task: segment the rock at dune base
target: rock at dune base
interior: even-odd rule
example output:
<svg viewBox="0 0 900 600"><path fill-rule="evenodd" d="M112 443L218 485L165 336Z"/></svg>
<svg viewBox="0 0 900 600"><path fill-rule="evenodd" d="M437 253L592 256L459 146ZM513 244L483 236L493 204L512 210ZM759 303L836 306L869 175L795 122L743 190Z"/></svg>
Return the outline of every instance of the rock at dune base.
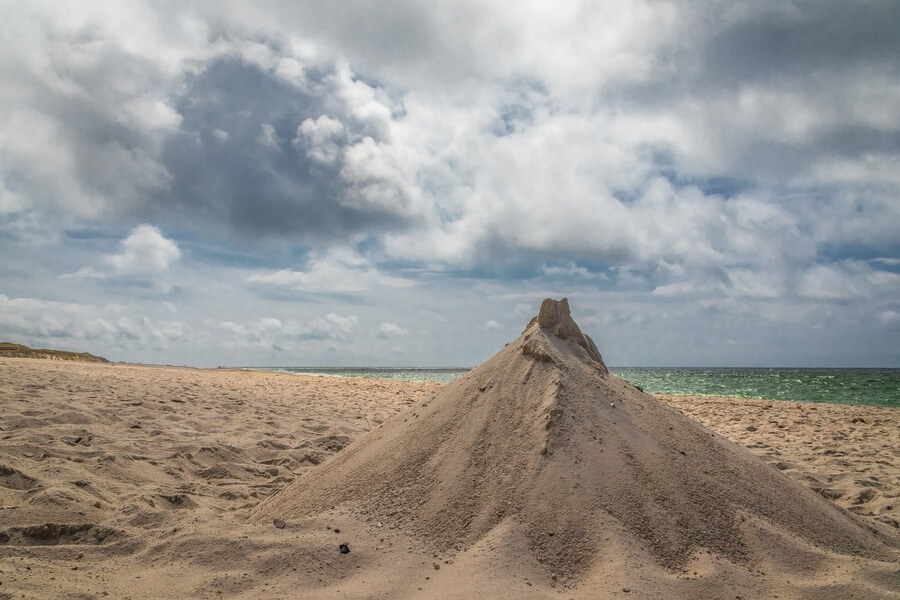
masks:
<svg viewBox="0 0 900 600"><path fill-rule="evenodd" d="M364 522L383 524L439 552L464 552L501 530L522 539L522 560L541 565L550 581L575 582L614 558L624 547L669 573L683 572L700 553L731 565L778 564L778 555L769 555L760 539L774 549L802 543L831 554L891 560L896 556L880 537L817 494L786 477L744 449L735 446L674 409L609 374L597 347L573 320L567 301L546 299L523 333L490 359L437 391L435 395L349 445L327 462L257 506L254 513L260 518L307 516L343 507Z"/></svg>

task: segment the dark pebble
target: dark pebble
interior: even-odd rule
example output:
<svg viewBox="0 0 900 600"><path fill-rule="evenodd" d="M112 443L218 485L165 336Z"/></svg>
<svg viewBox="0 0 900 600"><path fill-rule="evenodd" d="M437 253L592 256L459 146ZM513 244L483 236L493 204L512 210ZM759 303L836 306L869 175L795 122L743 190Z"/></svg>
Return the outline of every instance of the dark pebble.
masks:
<svg viewBox="0 0 900 600"><path fill-rule="evenodd" d="M339 550L341 554L347 554L350 552L349 547L347 544L342 544L339 546Z"/></svg>
<svg viewBox="0 0 900 600"><path fill-rule="evenodd" d="M273 520L273 524L276 528L281 529L285 528L286 524L282 519L277 518Z"/></svg>

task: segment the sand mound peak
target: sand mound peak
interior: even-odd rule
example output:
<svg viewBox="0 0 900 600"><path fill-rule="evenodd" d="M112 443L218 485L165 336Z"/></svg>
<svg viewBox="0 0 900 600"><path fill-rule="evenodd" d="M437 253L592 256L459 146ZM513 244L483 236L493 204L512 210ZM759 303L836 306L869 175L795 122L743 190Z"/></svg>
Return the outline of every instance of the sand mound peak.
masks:
<svg viewBox="0 0 900 600"><path fill-rule="evenodd" d="M820 496L790 480L754 456L622 380L610 376L595 346L572 319L567 301L546 300L521 336L487 361L439 390L435 395L359 439L318 468L261 504L255 511L258 519L297 518L337 509L355 514L362 522L383 523L441 552L471 549L502 530L528 543L520 550L561 580L578 578L605 561L615 549L630 548L664 568L678 571L705 551L735 564L752 564L766 556L764 539L775 537L836 553L890 559L893 555L878 536Z"/></svg>
<svg viewBox="0 0 900 600"><path fill-rule="evenodd" d="M542 303L538 315L531 320L523 333L526 339L523 351L526 355L553 362L554 353L549 342L544 336L549 335L572 342L585 351L587 360L596 363L600 371L606 374L608 370L594 342L588 335L584 334L571 316L570 310L567 298L557 301L547 297ZM538 331L545 335L539 335Z"/></svg>

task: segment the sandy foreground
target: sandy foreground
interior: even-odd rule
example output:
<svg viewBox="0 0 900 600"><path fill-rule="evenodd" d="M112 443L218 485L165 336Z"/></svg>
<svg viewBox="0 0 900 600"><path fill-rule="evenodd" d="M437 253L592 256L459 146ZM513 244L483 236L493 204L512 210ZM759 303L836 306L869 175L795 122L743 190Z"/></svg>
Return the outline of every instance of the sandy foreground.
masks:
<svg viewBox="0 0 900 600"><path fill-rule="evenodd" d="M352 440L436 392L438 384L304 376L248 371L88 364L32 359L0 359L0 598L359 597L374 596L387 581L410 597L444 597L465 579L448 556L418 556L414 543L389 533L356 540L339 515L311 516L301 530L292 522L262 525L248 516L259 503L348 445ZM760 457L787 476L806 485L893 539L897 539L900 484L900 415L896 409L721 398L679 396L662 400ZM658 587L642 588L642 581L595 581L585 588L563 587L517 563L523 571L517 588L497 590L504 597L665 597ZM852 565L833 569L807 597L825 597L830 588L841 597L864 597L868 585L882 597L900 583L900 568L876 570L871 581L855 581L863 573ZM703 597L750 598L754 595L720 587L709 587ZM490 546L498 540L485 540L502 564L516 549ZM372 564L390 565L396 555L396 572L373 576ZM697 578L700 590L704 573L691 566L684 576ZM477 567L490 571L498 563L489 561ZM349 555L337 551L343 542L351 546Z"/></svg>

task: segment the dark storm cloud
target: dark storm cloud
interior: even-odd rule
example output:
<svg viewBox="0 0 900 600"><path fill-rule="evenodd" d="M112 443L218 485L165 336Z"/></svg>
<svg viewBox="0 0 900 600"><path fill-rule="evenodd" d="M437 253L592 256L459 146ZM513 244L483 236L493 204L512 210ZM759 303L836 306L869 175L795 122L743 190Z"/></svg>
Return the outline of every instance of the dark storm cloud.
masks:
<svg viewBox="0 0 900 600"><path fill-rule="evenodd" d="M321 102L253 67L234 60L219 60L189 81L176 106L183 119L181 131L168 141L162 160L173 175L171 190L155 200L162 216L170 209L191 220L221 224L247 235L340 231L353 225L343 223L349 216L334 208L337 191L334 172L324 171L292 147L290 140L295 136L297 125L306 118L318 116L322 110ZM271 125L276 137L274 148L260 142L264 125ZM227 138L216 139L216 130L227 133Z"/></svg>
<svg viewBox="0 0 900 600"><path fill-rule="evenodd" d="M822 74L831 77L835 71L844 68L859 68L886 67L895 74L899 70L896 58L900 53L900 38L897 34L897 25L900 21L900 3L871 0L855 2L809 0L791 3L777 2L752 7L750 17L737 20L716 34L702 53L705 66L719 84L738 85L752 81L776 78L805 78Z"/></svg>
<svg viewBox="0 0 900 600"><path fill-rule="evenodd" d="M406 217L383 207L348 206L340 201L348 188L340 173L341 163L328 164L308 158L307 147L297 136L300 123L333 111L335 101L325 79L334 73L308 73L311 88L319 90L319 95L307 93L257 68L231 57L214 61L199 74L190 77L174 105L182 118L180 131L168 138L161 159L172 177L169 190L152 198L152 202L135 208L142 218L162 222L188 222L192 228L217 228L244 238L288 236L303 239L330 239L363 230L370 231L401 227ZM349 134L377 139L377 132L344 119ZM334 140L343 145L349 144L346 134Z"/></svg>
<svg viewBox="0 0 900 600"><path fill-rule="evenodd" d="M143 193L165 182L165 173L155 168L150 157L154 149L146 133L128 112L128 102L139 96L145 97L163 93L165 82L156 65L151 61L110 44L102 44L96 33L87 29L72 35L56 34L48 63L39 66L2 72L6 94L4 102L10 110L9 134L17 136L19 143L5 148L0 174L7 187L20 191L32 202L54 205L78 204L77 196L98 197L114 197L125 202L140 201ZM47 144L46 165L17 152L40 144ZM70 151L61 165L55 163L58 153ZM48 170L56 177L47 177ZM83 60L86 53L92 59Z"/></svg>
<svg viewBox="0 0 900 600"><path fill-rule="evenodd" d="M679 178L694 181L705 190L703 179L731 179L745 182L745 189L760 185L783 194L797 194L784 188L792 179L826 161L857 160L869 154L896 155L900 149L900 130L895 119L896 89L893 82L900 78L900 37L896 33L896 23L900 22L900 4L887 2L802 2L710 3L681 6L685 29L656 56L655 76L635 83L622 83L603 90L601 97L620 111L646 114L650 119L664 115L683 128L678 135L654 144L656 153L668 156ZM716 148L703 157L703 148Z"/></svg>
<svg viewBox="0 0 900 600"><path fill-rule="evenodd" d="M192 59L188 53L177 69L160 58L130 51L109 39L100 26L84 25L67 29L23 21L14 32L29 37L35 51L20 47L19 67L0 66L4 86L2 126L10 135L0 146L0 193L12 200L0 198L0 236L21 237L27 215L38 216L42 223L55 222L62 228L97 219L121 229L147 220L181 232L211 232L219 238L286 238L313 241L343 239L356 232L402 228L417 212L409 193L383 166L392 109L368 98L380 92L328 61L308 65L280 55L279 45L218 38L219 48L209 57ZM298 135L301 122L328 114L339 129L326 140L335 154L329 162L311 158L313 140ZM252 45L274 64L255 64L241 54ZM289 83L279 59L286 62L305 81Z"/></svg>
<svg viewBox="0 0 900 600"><path fill-rule="evenodd" d="M466 77L484 57L476 41L480 36L459 35L461 28L482 30L486 7L470 2L446 3L424 2L420 0L403 0L386 3L374 3L363 0L349 0L337 3L278 1L268 3L269 11L249 9L258 5L250 3L227 13L209 17L227 22L226 27L251 26L286 29L311 41L335 54L352 59L353 63L361 72L389 74L393 79L409 77L441 85L445 80ZM489 32L479 31L488 37Z"/></svg>

